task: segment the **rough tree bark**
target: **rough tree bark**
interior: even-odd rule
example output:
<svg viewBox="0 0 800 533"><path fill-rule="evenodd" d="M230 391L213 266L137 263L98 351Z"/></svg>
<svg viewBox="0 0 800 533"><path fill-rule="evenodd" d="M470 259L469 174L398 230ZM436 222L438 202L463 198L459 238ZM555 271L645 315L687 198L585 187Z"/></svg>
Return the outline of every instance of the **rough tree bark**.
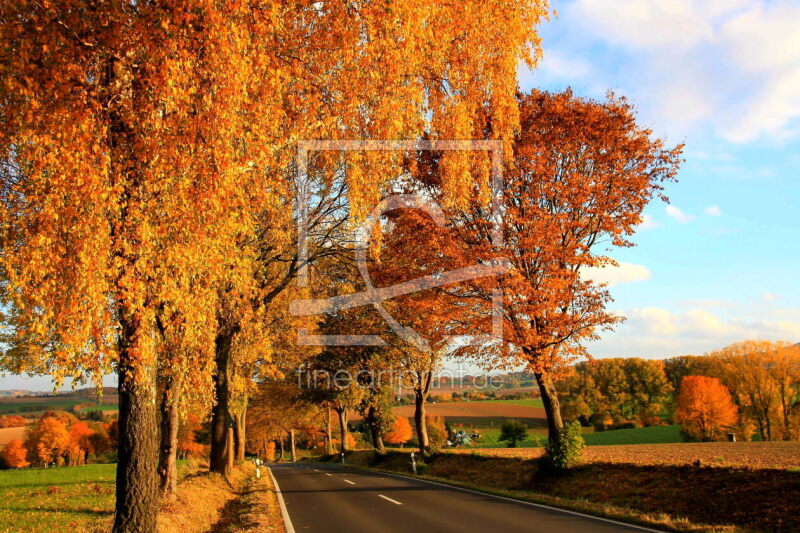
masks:
<svg viewBox="0 0 800 533"><path fill-rule="evenodd" d="M182 376L168 376L165 380L160 408L161 414L161 441L159 453L158 473L159 477L159 493L161 497L168 497L174 494L177 484L177 467L176 463L178 443L179 415L179 400L182 388Z"/></svg>
<svg viewBox="0 0 800 533"><path fill-rule="evenodd" d="M133 368L129 350L131 342L139 335L144 334L141 325L134 320L121 319L120 360L118 369L119 423L118 453L115 515L113 533L148 533L156 531L156 520L158 509L158 477L156 469L158 458L159 441L158 436L156 370L155 365Z"/></svg>
<svg viewBox="0 0 800 533"><path fill-rule="evenodd" d="M534 372L544 407L548 424L548 439L551 445L557 444L560 441L563 424L558 396L554 383L550 374L546 372Z"/></svg>
<svg viewBox="0 0 800 533"><path fill-rule="evenodd" d="M227 332L220 332L215 339L215 358L216 370L214 378L216 401L213 411L211 430L210 471L222 474L227 476L230 472L229 467L230 462L227 455L229 450L228 441L228 432L231 422L229 410L230 354L233 334Z"/></svg>
<svg viewBox="0 0 800 533"><path fill-rule="evenodd" d="M297 462L296 446L295 429L290 429L289 433L290 437L290 441L291 461L293 462Z"/></svg>

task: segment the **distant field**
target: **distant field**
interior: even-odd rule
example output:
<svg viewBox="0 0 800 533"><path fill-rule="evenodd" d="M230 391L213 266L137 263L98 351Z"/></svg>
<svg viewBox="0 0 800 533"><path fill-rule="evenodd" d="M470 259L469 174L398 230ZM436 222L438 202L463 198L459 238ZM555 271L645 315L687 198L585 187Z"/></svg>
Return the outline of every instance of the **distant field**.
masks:
<svg viewBox="0 0 800 533"><path fill-rule="evenodd" d="M26 428L24 427L17 427L13 428L4 428L0 429L0 449L4 448L11 441L16 439L23 440Z"/></svg>
<svg viewBox="0 0 800 533"><path fill-rule="evenodd" d="M0 531L28 532L33 531L63 532L96 531L107 529L110 518L113 514L116 464L106 464L61 468L9 470L0 471Z"/></svg>
<svg viewBox="0 0 800 533"><path fill-rule="evenodd" d="M94 405L82 407L80 410L82 412L97 410L105 412L118 412L119 408L118 405L101 404L99 405Z"/></svg>
<svg viewBox="0 0 800 533"><path fill-rule="evenodd" d="M529 403L512 403L516 402L526 402L526 400L514 400L509 402L499 401L450 402L426 405L426 411L427 415L444 417L453 427L482 428L500 427L505 420L511 418L520 420L532 427L543 427L546 423L544 409ZM405 416L413 419L415 406L399 406L392 409L395 416Z"/></svg>
<svg viewBox="0 0 800 533"><path fill-rule="evenodd" d="M25 416L37 416L48 410L55 410L72 412L75 406L88 403L94 403L90 406L83 407L81 411L95 410L110 411L118 411L117 396L113 395L104 396L101 404L95 404L96 397L77 395L64 397L8 398L0 399L0 414L15 414Z"/></svg>
<svg viewBox="0 0 800 533"><path fill-rule="evenodd" d="M5 399L0 400L0 414L18 414L22 415L39 413L48 410L58 410L69 411L75 406L88 401L84 398L74 398L66 399L48 398Z"/></svg>
<svg viewBox="0 0 800 533"><path fill-rule="evenodd" d="M680 426L675 425L671 426L656 426L632 429L626 429L587 433L583 436L588 446L603 445L645 444L683 443L683 439L680 433Z"/></svg>
<svg viewBox="0 0 800 533"><path fill-rule="evenodd" d="M491 403L501 404L520 405L532 407L544 408L543 401L539 398L530 398L528 399L502 400L486 400L486 402Z"/></svg>

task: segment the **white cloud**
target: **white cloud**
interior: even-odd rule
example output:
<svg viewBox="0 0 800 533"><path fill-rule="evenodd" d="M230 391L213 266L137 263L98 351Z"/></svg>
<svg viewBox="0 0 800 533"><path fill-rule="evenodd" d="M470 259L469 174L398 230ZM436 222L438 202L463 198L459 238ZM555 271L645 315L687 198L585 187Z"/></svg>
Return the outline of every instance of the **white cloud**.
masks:
<svg viewBox="0 0 800 533"><path fill-rule="evenodd" d="M590 74L592 68L586 61L579 57L566 55L557 49L551 49L545 48L543 51L543 58L536 68L554 76L575 79L584 77Z"/></svg>
<svg viewBox="0 0 800 533"><path fill-rule="evenodd" d="M640 104L643 117L661 133L681 139L696 129L710 127L725 140L742 143L764 138L782 140L800 135L800 5L796 0L622 0L577 0L566 5L555 24L564 24L561 43L577 44L577 48L556 49L553 44L549 51L564 63L604 50L599 62L613 58L614 63L594 65L591 71L594 83L617 88ZM562 77L569 82L570 71L589 72L565 67Z"/></svg>
<svg viewBox="0 0 800 533"><path fill-rule="evenodd" d="M713 205L714 206L710 206L705 209L705 213L711 216L718 217L722 215L722 212L719 206Z"/></svg>
<svg viewBox="0 0 800 533"><path fill-rule="evenodd" d="M685 213L678 208L672 205L668 205L666 208L667 215L681 224L688 224L694 220L693 216Z"/></svg>
<svg viewBox="0 0 800 533"><path fill-rule="evenodd" d="M622 262L616 266L598 267L587 268L583 271L582 278L593 281L596 283L604 283L610 286L626 283L631 283L648 280L652 275L651 271L644 266L635 264Z"/></svg>
<svg viewBox="0 0 800 533"><path fill-rule="evenodd" d="M762 295L762 300L765 302L770 303L779 300L779 296L775 294L768 292L764 292Z"/></svg>
<svg viewBox="0 0 800 533"><path fill-rule="evenodd" d="M684 312L674 312L658 307L631 309L623 314L628 318L615 332L607 335L592 347L592 352L601 355L660 357L687 354L700 354L721 348L732 343L748 339L783 340L793 342L800 341L800 310L774 310L764 319L754 320L737 317L727 319L702 309L694 309Z"/></svg>

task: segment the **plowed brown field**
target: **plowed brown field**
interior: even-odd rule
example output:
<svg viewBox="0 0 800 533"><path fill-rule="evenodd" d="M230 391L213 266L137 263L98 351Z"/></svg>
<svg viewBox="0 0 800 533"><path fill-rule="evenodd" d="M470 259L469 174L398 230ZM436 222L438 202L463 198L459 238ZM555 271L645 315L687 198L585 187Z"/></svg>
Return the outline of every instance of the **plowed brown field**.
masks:
<svg viewBox="0 0 800 533"><path fill-rule="evenodd" d="M735 466L740 467L785 469L790 468L800 468L800 442L749 442L729 443L718 443L643 444L639 445L593 446L584 448L583 459L592 463L620 463L643 465L680 465L693 464L699 461L702 466ZM474 453L504 457L536 458L543 454L543 450L539 448L495 449L460 449L448 450L449 453Z"/></svg>
<svg viewBox="0 0 800 533"><path fill-rule="evenodd" d="M451 419L462 419L473 418L477 419L506 418L519 419L538 424L546 425L546 416L543 408L520 405L477 401L479 402L451 402L426 405L426 414L432 416L439 416ZM394 416L404 416L413 419L415 407L413 405L393 407ZM361 417L354 414L350 420L357 420Z"/></svg>

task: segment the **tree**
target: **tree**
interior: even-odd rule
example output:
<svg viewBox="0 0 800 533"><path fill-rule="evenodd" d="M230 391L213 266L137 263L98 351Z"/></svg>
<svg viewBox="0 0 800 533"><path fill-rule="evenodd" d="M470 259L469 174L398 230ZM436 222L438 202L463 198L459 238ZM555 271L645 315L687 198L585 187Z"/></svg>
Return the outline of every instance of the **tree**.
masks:
<svg viewBox="0 0 800 533"><path fill-rule="evenodd" d="M276 134L269 145L282 147L298 139L384 139L419 138L430 134L444 139L461 138L465 124L484 119L479 104L491 102L489 115L495 118L497 138L509 138L519 120L512 100L516 87L516 64L520 59L532 66L540 53L535 27L548 10L542 0L519 0L509 3L492 2L472 4L468 10L457 4L396 4L387 9L380 3L349 4L329 3L287 7L279 13L287 18L284 32L266 39L277 60L254 79L274 79L274 72L285 73L272 83L285 91L274 95L277 109L262 111ZM245 270L261 273L266 262L275 276L232 276L220 284L219 324L216 343L216 399L211 455L211 470L223 470L230 378L236 365L231 350L242 331L242 312L275 305L271 300L285 288L303 266L297 255L275 245L291 239L291 221L287 224L284 200L299 198L291 167L286 160L268 167L263 188L278 192L280 199L255 213L269 212L269 224L254 224L267 239L238 239L238 243L258 243L244 246L233 257L255 257L255 267ZM384 152L376 153L349 152L345 158L348 210L354 221L363 220L405 154ZM312 191L335 175L341 158L312 153L304 186ZM447 156L455 170L445 177L448 199L461 198L463 181L471 178L463 170L467 155L454 152ZM399 26L390 21L403 19L409 23ZM289 149L277 152L285 157Z"/></svg>
<svg viewBox="0 0 800 533"><path fill-rule="evenodd" d="M661 195L663 183L674 178L680 159L681 147L669 149L636 124L633 107L624 99L613 97L601 102L575 97L571 92L551 93L536 91L519 97L520 129L513 146L514 166L508 164L503 175L501 208L504 246L498 246L487 192L473 186L466 210L446 209L447 230L418 214L416 235L424 235L426 240L439 239L444 230L451 235L448 244L427 253L424 244L418 245L413 256L418 263L427 262L430 273L477 264L491 264L504 257L510 267L503 276L487 277L446 288L462 309L449 326L454 334L467 330L490 333L494 320L492 306L497 289L504 290L502 325L505 343L465 347L458 351L506 362L523 361L535 375L547 416L549 440L558 441L563 423L553 376L576 357L586 355L585 343L596 338L597 331L612 328L621 318L605 310L610 297L607 287L590 280L591 269L613 266L615 261L598 250L600 245L631 246L630 237L640 222L643 209L653 198ZM443 163L432 153L418 160L416 176L429 197L440 199L444 187L441 176ZM491 120L475 126L474 137L484 137L493 127Z"/></svg>
<svg viewBox="0 0 800 533"><path fill-rule="evenodd" d="M63 464L64 456L68 454L71 442L70 435L65 422L57 416L43 416L37 424L29 426L26 433L25 447L28 451L31 462L35 462L42 466L47 466L52 463L59 465Z"/></svg>
<svg viewBox="0 0 800 533"><path fill-rule="evenodd" d="M528 429L526 425L520 421L511 419L504 422L501 427L501 434L498 441L509 443L506 445L510 448L516 448L519 442L525 440L527 437Z"/></svg>
<svg viewBox="0 0 800 533"><path fill-rule="evenodd" d="M30 464L27 460L27 455L28 453L21 440L16 439L9 442L2 451L1 455L6 464L11 468L24 468Z"/></svg>
<svg viewBox="0 0 800 533"><path fill-rule="evenodd" d="M209 379L214 366L221 415L215 414L211 468L224 470L225 454L218 446L226 432L230 353L242 321L229 319L225 311L247 309L252 285L238 276L252 271L252 243L257 214L286 204L286 174L296 138L415 138L425 133L457 139L468 123L485 118L478 105L488 102L497 138L508 138L518 124L513 101L519 60L533 66L540 49L535 27L548 10L540 0L461 4L291 3L234 0L222 3L193 0L168 9L159 3L121 2L92 3L15 0L0 6L0 36L6 45L1 59L5 82L0 90L2 185L2 245L3 295L12 305L11 321L21 340L9 356L9 369L50 373L57 379L82 375L98 382L113 366L118 370L120 399L118 476L114 531L154 531L157 512L158 401L156 397L160 358L166 358L170 372ZM354 153L350 180L353 212L359 217L379 193L381 181L371 158ZM173 319L183 348L199 347L199 365L162 345L158 317ZM445 191L458 198L467 173L453 171L444 176ZM463 169L463 154L453 153L451 169ZM218 304L230 296L235 305Z"/></svg>
<svg viewBox="0 0 800 533"><path fill-rule="evenodd" d="M687 376L682 381L677 403L676 418L681 423L683 431L696 439L704 441L711 441L720 438L724 430L736 424L738 420L737 410L731 399L730 392L718 379L704 376Z"/></svg>
<svg viewBox="0 0 800 533"><path fill-rule="evenodd" d="M411 439L413 432L411 425L405 416L396 417L385 437L386 442L392 445L403 445Z"/></svg>
<svg viewBox="0 0 800 533"><path fill-rule="evenodd" d="M0 429L5 428L19 427L23 427L27 425L28 421L24 418L20 416L16 415L4 415L0 417Z"/></svg>
<svg viewBox="0 0 800 533"><path fill-rule="evenodd" d="M85 463L87 454L94 452L91 438L94 432L87 422L79 421L72 424L69 428L69 436L70 440L69 453L69 463L71 466L76 465L81 465Z"/></svg>
<svg viewBox="0 0 800 533"><path fill-rule="evenodd" d="M528 426L527 426L518 420L506 420L500 428L500 436L499 440L502 442L507 442L509 448L516 448L518 443L524 440L528 437Z"/></svg>

